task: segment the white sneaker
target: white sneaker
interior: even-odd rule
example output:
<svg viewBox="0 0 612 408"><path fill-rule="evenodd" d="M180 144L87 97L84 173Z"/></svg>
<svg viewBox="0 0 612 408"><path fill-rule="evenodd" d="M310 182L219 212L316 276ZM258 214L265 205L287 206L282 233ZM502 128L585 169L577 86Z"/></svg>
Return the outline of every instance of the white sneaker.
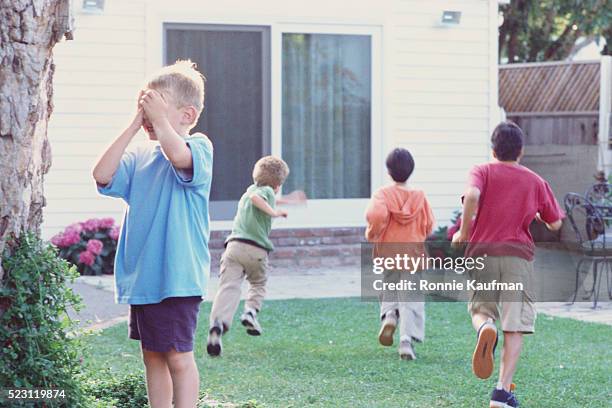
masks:
<svg viewBox="0 0 612 408"><path fill-rule="evenodd" d="M384 346L389 346L393 345L393 336L395 332L397 325L397 317L395 311L387 312L382 322L378 337L380 344Z"/></svg>
<svg viewBox="0 0 612 408"><path fill-rule="evenodd" d="M251 309L246 309L242 315L240 319L243 326L246 327L247 334L254 336L258 336L262 334L262 329L256 318L257 311Z"/></svg>
<svg viewBox="0 0 612 408"><path fill-rule="evenodd" d="M404 339L400 341L399 350L399 354L401 359L404 360L415 360L416 356L410 339Z"/></svg>

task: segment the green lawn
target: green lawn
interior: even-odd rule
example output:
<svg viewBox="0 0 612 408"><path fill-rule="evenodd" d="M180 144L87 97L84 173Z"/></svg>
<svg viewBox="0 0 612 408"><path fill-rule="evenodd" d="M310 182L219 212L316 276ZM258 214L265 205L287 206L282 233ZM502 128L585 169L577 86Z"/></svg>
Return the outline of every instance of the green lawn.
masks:
<svg viewBox="0 0 612 408"><path fill-rule="evenodd" d="M417 361L409 362L399 360L396 347L381 347L377 341L378 319L378 304L355 299L268 301L259 317L265 332L260 338L248 337L239 322L224 338L224 352L222 358L210 359L205 352L207 319L211 304L203 304L197 338L196 353L204 390L216 400L240 403L252 400L265 407L295 407L314 406L337 407L488 407L488 398L496 380L496 374L488 381L477 380L471 372L470 361L475 335L470 326L465 303L428 303L427 308L427 337L424 343L416 347ZM523 407L609 407L612 399L612 327L540 315L536 325L537 334L527 337L523 355L515 379L517 395ZM110 366L113 371L125 373L141 369L138 342L126 339L126 324L121 324L88 339L93 353L86 366L95 377L99 369Z"/></svg>

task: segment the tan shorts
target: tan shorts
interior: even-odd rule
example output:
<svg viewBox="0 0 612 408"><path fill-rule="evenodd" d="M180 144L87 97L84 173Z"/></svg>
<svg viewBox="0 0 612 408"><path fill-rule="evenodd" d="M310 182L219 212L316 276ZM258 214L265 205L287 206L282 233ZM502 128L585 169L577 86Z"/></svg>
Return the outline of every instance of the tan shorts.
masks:
<svg viewBox="0 0 612 408"><path fill-rule="evenodd" d="M523 282L523 291L506 291L502 290L472 291L468 308L470 315L477 313L485 314L495 320L499 320L501 314L501 327L504 332L512 332L533 333L536 319L536 311L534 302L533 267L533 262L515 256L487 256L484 262L485 267L482 271L473 270L470 277L478 282L488 283L494 280L499 283L510 283Z"/></svg>

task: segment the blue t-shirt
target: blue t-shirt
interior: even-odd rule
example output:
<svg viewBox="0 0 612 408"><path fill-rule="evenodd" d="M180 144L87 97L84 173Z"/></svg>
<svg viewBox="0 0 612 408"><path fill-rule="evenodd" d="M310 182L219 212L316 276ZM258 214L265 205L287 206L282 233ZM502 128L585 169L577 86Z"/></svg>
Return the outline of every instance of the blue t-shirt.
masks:
<svg viewBox="0 0 612 408"><path fill-rule="evenodd" d="M188 174L173 167L158 144L150 142L124 154L111 182L105 186L98 186L98 191L104 195L121 198L128 204L118 244L115 262L115 277L116 299L117 303L140 304L158 303L168 297L204 296L206 283L210 267L210 256L208 247L209 233L209 196L212 178L213 147L208 138L200 133L184 138L192 153L193 171Z"/></svg>

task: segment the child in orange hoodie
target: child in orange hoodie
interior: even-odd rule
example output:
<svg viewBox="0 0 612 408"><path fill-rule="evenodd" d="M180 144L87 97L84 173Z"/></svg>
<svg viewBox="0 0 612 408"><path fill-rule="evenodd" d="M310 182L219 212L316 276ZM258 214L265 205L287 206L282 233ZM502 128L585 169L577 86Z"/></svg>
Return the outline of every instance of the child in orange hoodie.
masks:
<svg viewBox="0 0 612 408"><path fill-rule="evenodd" d="M407 186L407 181L414 169L414 159L407 149L396 148L387 156L386 165L389 174L394 183L381 188L374 193L366 212L367 223L366 238L369 242L375 243L375 253L399 247L390 244L409 244L402 247L418 252L413 255L418 256L424 253L424 241L432 231L434 220L432 211L423 191L413 189ZM378 341L385 346L392 346L393 336L399 321L400 340L399 351L400 357L405 360L412 360L416 358L413 347L413 341L423 342L424 338L425 309L423 301L414 301L414 297L409 300L402 293L386 291L381 297L380 313L382 322ZM385 274L385 279L397 281L400 277L398 271Z"/></svg>

